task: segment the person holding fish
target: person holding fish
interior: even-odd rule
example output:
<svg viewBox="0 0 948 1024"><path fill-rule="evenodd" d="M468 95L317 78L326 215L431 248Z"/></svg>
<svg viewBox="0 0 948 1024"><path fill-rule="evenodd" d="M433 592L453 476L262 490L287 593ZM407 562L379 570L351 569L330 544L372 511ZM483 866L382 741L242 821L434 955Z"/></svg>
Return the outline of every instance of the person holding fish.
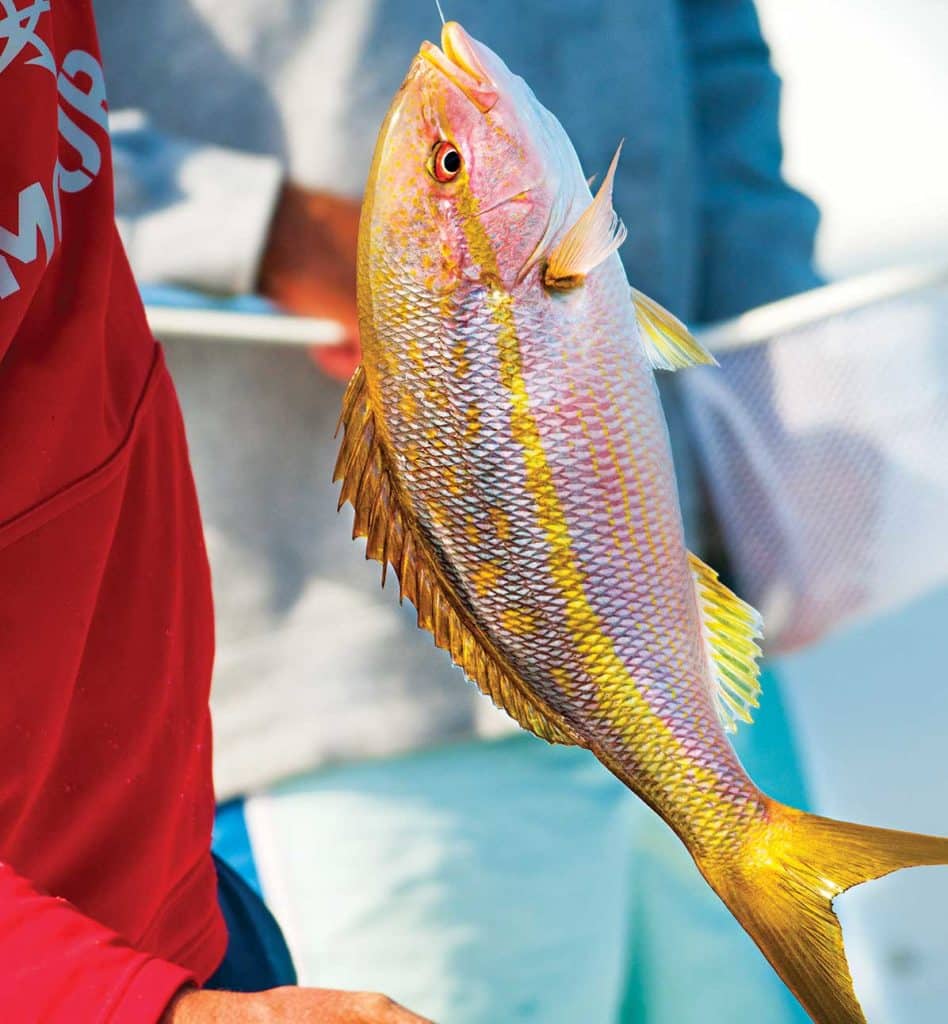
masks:
<svg viewBox="0 0 948 1024"><path fill-rule="evenodd" d="M346 556L330 513L328 437L341 396L295 353L168 348L189 424L217 584L220 644L215 689L220 794L261 794L221 815L254 850L242 851L278 912L306 981L366 976L431 1015L463 1023L526 1018L553 1024L802 1018L738 930L720 916L670 842L584 750L592 750L685 838L712 884L734 907L752 886L739 852L778 819L788 832L798 819L761 795L740 771L714 715L743 720L757 698L753 616L681 542L678 505L650 371L706 360L664 305L689 320L713 320L818 283L811 262L816 210L779 177L778 88L751 2L644 0L555 7L533 3L464 5L464 24L497 46L556 112L583 156L583 173L558 124L496 57L455 26L422 51L396 104L416 135L382 132L363 232L361 323L367 358L349 393L347 442L339 466L371 554L391 559L424 624L481 687L531 732L566 745L548 748L526 737L488 739L509 729L439 662L370 575ZM345 4L177 3L144 13L99 0L118 104L140 106L152 119L115 122L120 214L140 277L236 291L254 286L287 308L355 323L356 222L372 142L411 55L433 28L429 4ZM706 521L670 385L666 384L686 532L701 539ZM397 484L378 450L361 443L370 418L391 445L384 457L423 470L425 484ZM413 302L384 268L393 262L420 276L419 295L467 302L460 313ZM619 715L595 736L564 694ZM798 993L806 986L761 933L773 925L765 916L751 932ZM619 303L624 283L614 250L623 237L612 197L631 238L621 253L639 297ZM520 337L525 283L543 293L532 334ZM803 999L849 999L834 960L826 993ZM374 481L407 501L385 521L383 494L364 481ZM153 49L173 55L174 77L148 64ZM465 185L478 167L490 167L484 196ZM585 173L609 168L593 203ZM679 765L679 774L649 773L650 758ZM648 956L649 942L673 944L675 957ZM570 540L582 515L591 516L581 546ZM763 910L790 918L791 907L761 900ZM805 909L837 941L825 911ZM330 370L345 376L355 362L337 356ZM482 371L506 390L479 392ZM647 584L657 569L667 593ZM651 736L641 757L632 739ZM469 447L456 443L460 416ZM676 763L679 746L697 753Z"/></svg>

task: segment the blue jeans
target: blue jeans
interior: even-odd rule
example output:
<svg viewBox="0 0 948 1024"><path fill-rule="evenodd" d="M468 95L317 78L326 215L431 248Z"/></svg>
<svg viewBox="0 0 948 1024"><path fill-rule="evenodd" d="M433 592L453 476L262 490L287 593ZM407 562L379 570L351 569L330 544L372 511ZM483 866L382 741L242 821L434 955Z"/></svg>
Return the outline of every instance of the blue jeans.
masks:
<svg viewBox="0 0 948 1024"><path fill-rule="evenodd" d="M297 983L296 972L280 927L257 892L226 862L215 856L218 878L218 898L228 930L229 942L225 957L215 973L206 983L205 988L241 992L254 992Z"/></svg>

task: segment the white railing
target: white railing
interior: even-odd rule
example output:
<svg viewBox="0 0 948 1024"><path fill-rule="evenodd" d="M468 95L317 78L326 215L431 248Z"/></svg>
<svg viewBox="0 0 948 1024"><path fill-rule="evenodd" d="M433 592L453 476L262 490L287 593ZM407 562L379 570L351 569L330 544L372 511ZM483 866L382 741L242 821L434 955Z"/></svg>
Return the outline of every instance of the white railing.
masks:
<svg viewBox="0 0 948 1024"><path fill-rule="evenodd" d="M185 339L195 341L313 347L337 345L344 340L343 327L331 319L301 317L277 313L253 313L224 310L162 306L146 306L149 324L155 336L166 341Z"/></svg>
<svg viewBox="0 0 948 1024"><path fill-rule="evenodd" d="M738 317L702 328L698 332L704 344L713 352L721 353L749 346L835 316L855 311L869 305L948 283L947 263L897 268L861 275L755 309ZM148 319L154 334L164 340L185 339L226 343L267 344L289 346L331 346L343 340L343 330L339 324L329 319L301 317L277 313L252 313L213 309L147 306Z"/></svg>

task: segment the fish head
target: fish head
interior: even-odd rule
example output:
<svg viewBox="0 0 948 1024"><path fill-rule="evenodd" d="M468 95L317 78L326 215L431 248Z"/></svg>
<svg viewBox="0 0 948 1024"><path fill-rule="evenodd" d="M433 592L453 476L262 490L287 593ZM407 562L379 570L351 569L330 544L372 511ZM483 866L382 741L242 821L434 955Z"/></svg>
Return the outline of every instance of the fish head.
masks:
<svg viewBox="0 0 948 1024"><path fill-rule="evenodd" d="M511 72L497 55L454 22L445 24L440 46L423 42L381 128L363 207L360 266L363 273L398 273L407 286L443 296L473 283L512 291L532 274L537 278L543 255L563 232L572 216L590 202L590 193L575 150L557 119L542 106L524 80Z"/></svg>

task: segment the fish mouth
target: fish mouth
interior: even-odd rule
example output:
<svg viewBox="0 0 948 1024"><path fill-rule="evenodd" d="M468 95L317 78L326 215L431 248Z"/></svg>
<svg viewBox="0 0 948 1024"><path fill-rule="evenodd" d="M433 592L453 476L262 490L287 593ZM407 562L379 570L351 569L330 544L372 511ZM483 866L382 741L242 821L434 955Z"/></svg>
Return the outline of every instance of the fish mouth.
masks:
<svg viewBox="0 0 948 1024"><path fill-rule="evenodd" d="M477 44L457 22L447 22L442 29L441 48L428 41L422 43L419 55L444 75L483 113L490 111L497 103L499 94L477 53Z"/></svg>

